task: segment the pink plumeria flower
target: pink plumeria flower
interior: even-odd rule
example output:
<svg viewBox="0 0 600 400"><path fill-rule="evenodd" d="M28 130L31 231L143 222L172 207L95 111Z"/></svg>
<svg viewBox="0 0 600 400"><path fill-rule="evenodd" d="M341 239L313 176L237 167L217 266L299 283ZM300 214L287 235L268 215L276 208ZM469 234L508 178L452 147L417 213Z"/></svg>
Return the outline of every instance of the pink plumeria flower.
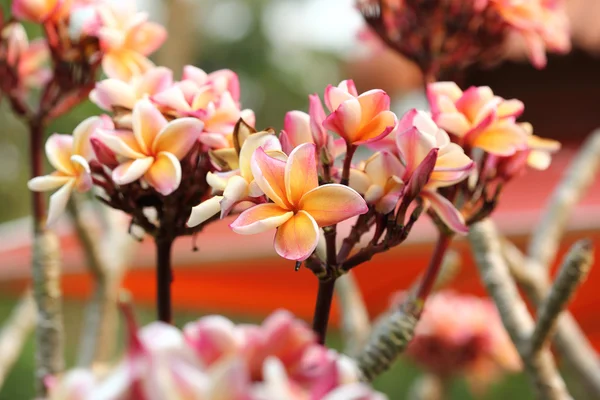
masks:
<svg viewBox="0 0 600 400"><path fill-rule="evenodd" d="M12 3L12 13L17 19L38 23L42 23L48 21L57 21L66 17L69 13L72 2L72 0L14 0Z"/></svg>
<svg viewBox="0 0 600 400"><path fill-rule="evenodd" d="M97 136L107 147L124 160L120 165L113 170L112 179L117 185L125 185L142 178L151 186L164 196L169 195L178 188L181 181L181 169L180 160L189 152L196 142L203 128L203 123L195 118L183 118L168 122L156 107L148 99L144 99L135 104L132 115L132 121L133 131L125 130L97 130Z"/></svg>
<svg viewBox="0 0 600 400"><path fill-rule="evenodd" d="M474 166L473 161L466 155L461 147L451 142L449 136L444 130L440 129L427 113L413 109L406 114L399 125L409 127L404 131L398 131L396 141L399 157L405 169L403 180L407 182L418 177L414 176L425 159L433 149L438 149L435 165L427 183L421 189L421 195L445 223L449 227L456 232L461 233L467 232L463 217L448 200L437 193L436 188L452 186L468 177Z"/></svg>
<svg viewBox="0 0 600 400"><path fill-rule="evenodd" d="M92 156L89 139L95 130L102 127L109 127L110 120L99 117L91 117L81 122L75 129L73 135L53 134L47 140L45 148L47 158L56 171L48 175L31 179L28 183L29 189L33 191L47 191L58 189L50 198L47 225L52 226L64 211L73 189L82 192L88 191L92 186L92 181L88 162Z"/></svg>
<svg viewBox="0 0 600 400"><path fill-rule="evenodd" d="M142 74L155 65L146 57L159 48L166 39L167 33L165 29L158 24L148 21L148 14L136 11L135 2L126 1L122 2L111 2L98 4L98 9L101 25L97 33L100 40L101 47L104 53L102 63L103 69L108 77L128 81L134 76Z"/></svg>
<svg viewBox="0 0 600 400"><path fill-rule="evenodd" d="M337 184L318 186L317 169L314 144L302 144L292 151L288 159L284 161L268 156L262 148L258 148L253 155L251 168L257 184L273 203L261 204L244 211L230 226L237 234L254 234L277 228L274 245L278 254L287 259L301 261L309 257L315 249L319 240L319 228L336 224L354 216L368 212L368 208L365 202L357 192L349 187Z"/></svg>
<svg viewBox="0 0 600 400"><path fill-rule="evenodd" d="M195 83L198 87L209 86L212 92L216 97L226 92L229 92L234 101L239 102L240 98L240 86L238 74L228 69L219 70L208 73L197 67L190 65L184 67L183 72L182 81L190 81Z"/></svg>
<svg viewBox="0 0 600 400"><path fill-rule="evenodd" d="M394 154L387 152L377 152L368 159L360 169L351 169L350 174L350 186L360 193L364 195L365 201L369 204L373 204L377 212L384 214L391 212L395 207L403 192L404 184L401 177L404 176L405 168L400 161Z"/></svg>
<svg viewBox="0 0 600 400"><path fill-rule="evenodd" d="M113 111L117 108L122 108L132 110L137 102L147 96L152 96L169 88L173 82L173 72L169 69L165 67L155 67L149 69L141 75L135 75L127 82L115 78L103 80L97 83L95 88L90 94L90 100L103 110L109 111Z"/></svg>
<svg viewBox="0 0 600 400"><path fill-rule="evenodd" d="M377 89L368 91L358 96L353 81L343 81L338 87L328 86L325 92L325 102L331 113L323 122L323 126L341 136L348 145L358 145L371 142L384 137L391 132L397 123L397 119L394 113L390 111L390 98L384 91Z"/></svg>
<svg viewBox="0 0 600 400"><path fill-rule="evenodd" d="M491 154L499 156L509 156L520 150L524 150L527 145L527 137L521 126L516 123L515 119L523 113L524 107L522 102L515 99L507 100L495 95L489 87L472 87L464 92L453 82L439 82L428 85L428 95L434 121L443 129L456 137L458 142L466 148L479 148Z"/></svg>
<svg viewBox="0 0 600 400"><path fill-rule="evenodd" d="M214 196L193 208L187 224L191 227L196 226L220 212L222 218L228 215L235 205L249 197L258 197L264 194L255 180L251 166L252 155L257 148L264 148L269 154L280 158L285 155L281 152L281 144L272 131L263 131L250 134L242 144L238 158L234 157L229 157L229 153L235 153L235 149L220 149L219 156L228 158L231 171L223 172L208 172L206 179L215 192L222 192L223 196Z"/></svg>
<svg viewBox="0 0 600 400"><path fill-rule="evenodd" d="M59 379L52 377L44 380L48 390L49 400L87 400L91 398L98 385L97 378L91 370L82 368L78 368L67 372Z"/></svg>
<svg viewBox="0 0 600 400"><path fill-rule="evenodd" d="M2 37L7 43L7 56L6 61L8 65L16 69L19 79L19 83L26 88L38 88L44 85L51 77L51 71L48 65L50 58L50 53L45 39L40 38L29 42L24 27L19 23L10 23L2 31Z"/></svg>

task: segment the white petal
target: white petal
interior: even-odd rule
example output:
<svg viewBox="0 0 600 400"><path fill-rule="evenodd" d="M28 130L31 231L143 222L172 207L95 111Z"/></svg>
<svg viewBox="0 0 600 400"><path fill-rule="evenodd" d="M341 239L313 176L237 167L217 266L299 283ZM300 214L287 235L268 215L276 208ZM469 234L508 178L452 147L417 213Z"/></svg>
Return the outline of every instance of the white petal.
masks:
<svg viewBox="0 0 600 400"><path fill-rule="evenodd" d="M47 226L52 226L59 218L64 211L71 194L73 188L75 184L75 179L71 179L68 183L63 186L50 197L48 215Z"/></svg>
<svg viewBox="0 0 600 400"><path fill-rule="evenodd" d="M28 182L28 186L29 190L38 192L42 192L46 191L53 190L64 185L69 182L72 178L68 176L45 175L45 176L35 177Z"/></svg>
<svg viewBox="0 0 600 400"><path fill-rule="evenodd" d="M215 196L207 200L192 208L191 214L187 222L187 226L192 227L199 225L212 217L220 212L221 209L220 202L223 198L223 196Z"/></svg>

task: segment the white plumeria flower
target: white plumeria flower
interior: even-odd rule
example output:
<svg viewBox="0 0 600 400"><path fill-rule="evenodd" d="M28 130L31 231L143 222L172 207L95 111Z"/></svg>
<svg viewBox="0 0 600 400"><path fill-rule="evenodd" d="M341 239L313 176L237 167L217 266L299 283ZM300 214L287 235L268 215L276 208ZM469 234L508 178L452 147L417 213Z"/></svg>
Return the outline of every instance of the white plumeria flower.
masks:
<svg viewBox="0 0 600 400"><path fill-rule="evenodd" d="M57 170L51 174L31 179L28 183L28 188L33 191L47 191L58 189L50 198L47 222L47 226L52 226L63 212L74 188L83 193L92 187L92 181L88 162L92 155L89 139L91 135L97 128L105 127L112 122L101 117L90 117L82 122L75 128L73 135L57 134L51 135L44 146L50 164Z"/></svg>

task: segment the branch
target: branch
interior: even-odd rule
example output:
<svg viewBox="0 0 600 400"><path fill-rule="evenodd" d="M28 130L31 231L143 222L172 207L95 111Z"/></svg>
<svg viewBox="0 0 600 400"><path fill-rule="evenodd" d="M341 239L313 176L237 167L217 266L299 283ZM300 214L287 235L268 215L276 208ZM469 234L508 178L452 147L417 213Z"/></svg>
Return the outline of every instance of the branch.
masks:
<svg viewBox="0 0 600 400"><path fill-rule="evenodd" d="M36 318L36 306L31 291L27 290L13 310L11 314L4 324L0 333L0 388L1 388L8 373L18 358L21 352L27 338L35 326Z"/></svg>
<svg viewBox="0 0 600 400"><path fill-rule="evenodd" d="M561 269L546 299L541 305L538 310L538 318L536 326L531 338L530 351L533 354L541 350L547 339L554 330L559 315L566 307L569 301L578 287L587 277L593 263L593 250L590 240L582 240L574 244L563 262Z"/></svg>
<svg viewBox="0 0 600 400"><path fill-rule="evenodd" d="M534 322L519 294L515 283L510 275L508 267L502 257L500 241L495 226L491 220L485 220L472 226L469 233L469 238L474 256L482 278L488 292L495 302L505 327L517 349L524 363L526 371L535 387L538 399L551 400L563 400L572 398L568 392L564 382L557 369L549 349L544 349L534 355L530 354L524 349L528 349L529 339L534 329Z"/></svg>
<svg viewBox="0 0 600 400"><path fill-rule="evenodd" d="M548 267L556 255L561 237L573 208L579 201L588 188L595 182L600 165L600 131L595 131L583 144L580 151L564 175L561 182L555 190L546 208L541 221L536 227L527 252L531 260L540 265Z"/></svg>
<svg viewBox="0 0 600 400"><path fill-rule="evenodd" d="M577 386L586 390L588 398L600 398L600 361L595 350L569 311L565 310L558 318L553 341L566 366L567 370L573 371L572 379L576 379ZM505 239L502 244L503 253L512 274L523 289L528 298L539 308L550 291L550 283L545 269L527 269L527 261L519 249Z"/></svg>
<svg viewBox="0 0 600 400"><path fill-rule="evenodd" d="M363 298L352 273L350 272L338 278L336 285L336 290L341 315L342 329L345 341L345 353L352 356L356 355L363 347L367 341L371 329L369 316Z"/></svg>

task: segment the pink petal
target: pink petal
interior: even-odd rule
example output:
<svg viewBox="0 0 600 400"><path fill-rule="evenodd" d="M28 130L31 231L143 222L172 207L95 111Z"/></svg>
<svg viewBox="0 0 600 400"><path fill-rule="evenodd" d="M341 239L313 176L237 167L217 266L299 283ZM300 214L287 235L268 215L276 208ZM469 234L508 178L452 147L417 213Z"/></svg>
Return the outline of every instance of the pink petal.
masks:
<svg viewBox="0 0 600 400"><path fill-rule="evenodd" d="M317 167L315 155L315 145L311 143L306 143L297 147L291 152L285 167L285 185L287 198L291 205L297 205L305 194L318 186L318 180Z"/></svg>
<svg viewBox="0 0 600 400"><path fill-rule="evenodd" d="M314 94L309 96L309 105L310 127L312 134L314 142L317 146L317 148L321 148L327 145L328 138L327 133L323 125L324 120L326 119L326 115L322 104L320 99L318 95Z"/></svg>
<svg viewBox="0 0 600 400"><path fill-rule="evenodd" d="M447 226L450 229L456 233L462 235L466 235L469 229L465 224L463 216L454 206L451 202L436 192L428 191L422 191L421 196L428 201L433 210Z"/></svg>
<svg viewBox="0 0 600 400"><path fill-rule="evenodd" d="M454 135L460 138L461 137L465 136L467 132L471 129L471 125L464 115L460 113L442 113L436 117L436 122L440 128L445 130L449 133Z"/></svg>
<svg viewBox="0 0 600 400"><path fill-rule="evenodd" d="M112 178L115 183L119 185L125 185L135 181L142 177L148 170L152 165L154 161L154 157L147 157L128 161L120 165L114 169L112 174Z"/></svg>
<svg viewBox="0 0 600 400"><path fill-rule="evenodd" d="M324 99L325 103L330 112L337 110L340 105L344 102L351 99L356 97L356 95L351 94L344 88L336 87L329 84L325 90Z"/></svg>
<svg viewBox="0 0 600 400"><path fill-rule="evenodd" d="M163 44L166 39L167 35L166 29L159 24L152 22L144 22L129 32L127 40L127 46L131 49L145 56L149 55L158 49Z"/></svg>
<svg viewBox="0 0 600 400"><path fill-rule="evenodd" d="M291 260L302 261L308 258L313 252L318 244L319 236L319 228L315 220L306 212L301 210L278 227L274 242L277 253L282 257Z"/></svg>
<svg viewBox="0 0 600 400"><path fill-rule="evenodd" d="M492 90L488 86L476 87L472 86L465 91L460 99L455 103L458 110L467 116L470 121L474 121L482 108L491 100L494 98Z"/></svg>
<svg viewBox="0 0 600 400"><path fill-rule="evenodd" d="M195 118L180 118L170 122L164 126L155 138L152 147L152 151L155 155L160 152L167 152L174 155L179 161L188 153L199 138L204 126L203 122Z"/></svg>
<svg viewBox="0 0 600 400"><path fill-rule="evenodd" d="M397 123L397 117L392 111L383 111L365 125L362 126L357 134L354 142L353 143L357 145L374 142L375 141L383 138L393 131Z"/></svg>
<svg viewBox="0 0 600 400"><path fill-rule="evenodd" d="M284 128L288 141L291 146L288 153L300 144L307 143L313 143L313 138L311 132L311 120L308 114L300 111L291 111L286 114L284 121Z"/></svg>
<svg viewBox="0 0 600 400"><path fill-rule="evenodd" d="M383 90L375 89L366 92L357 97L361 108L361 125L364 125L368 123L380 113L384 111L389 111L390 105L390 98Z"/></svg>
<svg viewBox="0 0 600 400"><path fill-rule="evenodd" d="M165 196L169 195L179 187L181 180L181 166L177 157L169 152L163 151L156 156L153 163L144 176L144 177L149 184L160 193Z"/></svg>
<svg viewBox="0 0 600 400"><path fill-rule="evenodd" d="M183 328L184 337L189 346L194 350L204 365L209 366L218 361L238 352L242 344L241 338L234 323L225 317L217 315L213 315L204 317L195 322L188 323Z"/></svg>
<svg viewBox="0 0 600 400"><path fill-rule="evenodd" d="M142 158L146 156L141 151L132 131L124 130L111 130L97 129L95 135L105 146L118 155L129 158Z"/></svg>
<svg viewBox="0 0 600 400"><path fill-rule="evenodd" d="M170 108L177 111L182 112L193 111L190 105L186 99L183 91L180 86L173 86L153 96L152 100L159 105Z"/></svg>
<svg viewBox="0 0 600 400"><path fill-rule="evenodd" d="M136 90L138 98L144 95L154 95L163 91L172 86L173 80L173 72L169 68L163 67L157 67L151 69L144 74L139 80Z"/></svg>
<svg viewBox="0 0 600 400"><path fill-rule="evenodd" d="M133 109L134 106L137 99L132 87L127 83L117 79L107 79L100 82L96 83L96 87L90 95L90 99L101 108L105 110L111 110L115 107L121 107L129 109Z"/></svg>
<svg viewBox="0 0 600 400"><path fill-rule="evenodd" d="M234 101L238 103L240 96L240 87L238 75L234 72L228 69L222 69L211 73L207 77L208 81L215 90L217 94L221 94L225 92L229 92Z"/></svg>
<svg viewBox="0 0 600 400"><path fill-rule="evenodd" d="M262 191L273 201L282 208L287 209L291 209L291 205L287 198L285 186L285 175L286 163L280 160L274 158L267 155L263 149L259 147L254 153L251 159L251 170L256 182Z"/></svg>
<svg viewBox="0 0 600 400"><path fill-rule="evenodd" d="M125 81L129 81L132 77L141 75L150 69L154 67L154 64L147 58L139 53L128 50L122 49L115 51L109 52L104 55L102 61L102 66L107 77L119 79Z"/></svg>
<svg viewBox="0 0 600 400"><path fill-rule="evenodd" d="M402 133L399 133L396 137L396 141L400 157L406 168L406 174L410 175L414 172L433 148L437 147L435 137L424 133L417 128L414 127Z"/></svg>
<svg viewBox="0 0 600 400"><path fill-rule="evenodd" d="M399 159L393 154L384 151L376 153L366 161L364 171L369 177L372 183L381 187L384 187L391 176L396 176L400 178L404 175L405 168L402 165Z"/></svg>
<svg viewBox="0 0 600 400"><path fill-rule="evenodd" d="M247 235L261 233L278 227L290 219L294 214L293 212L283 209L277 205L272 203L267 203L254 206L242 212L234 222L230 224L230 227L235 233Z"/></svg>
<svg viewBox="0 0 600 400"><path fill-rule="evenodd" d="M206 72L199 68L192 65L185 65L183 71L182 80L190 80L197 84L195 85L201 86L206 84L208 75Z"/></svg>
<svg viewBox="0 0 600 400"><path fill-rule="evenodd" d="M362 118L360 104L356 98L350 98L350 99L340 104L326 119L323 124L325 128L337 133L349 143L353 143L359 139L358 136Z"/></svg>
<svg viewBox="0 0 600 400"><path fill-rule="evenodd" d="M366 213L368 208L364 200L355 190L343 185L335 184L326 184L318 187L305 194L300 201L299 208L310 214L315 220L320 228L321 227L333 225L357 215Z"/></svg>
<svg viewBox="0 0 600 400"><path fill-rule="evenodd" d="M406 199L411 201L418 196L429 181L437 160L438 154L438 148L433 148L411 174L407 184L407 192L405 195Z"/></svg>
<svg viewBox="0 0 600 400"><path fill-rule="evenodd" d="M45 146L45 151L49 162L56 170L68 175L72 175L74 171L70 161L70 158L72 154L73 144L73 138L71 135L53 134L47 140Z"/></svg>
<svg viewBox="0 0 600 400"><path fill-rule="evenodd" d="M137 102L133 110L132 119L134 136L143 153L149 154L158 135L167 124L167 120L165 118L155 106L146 99L144 99Z"/></svg>

